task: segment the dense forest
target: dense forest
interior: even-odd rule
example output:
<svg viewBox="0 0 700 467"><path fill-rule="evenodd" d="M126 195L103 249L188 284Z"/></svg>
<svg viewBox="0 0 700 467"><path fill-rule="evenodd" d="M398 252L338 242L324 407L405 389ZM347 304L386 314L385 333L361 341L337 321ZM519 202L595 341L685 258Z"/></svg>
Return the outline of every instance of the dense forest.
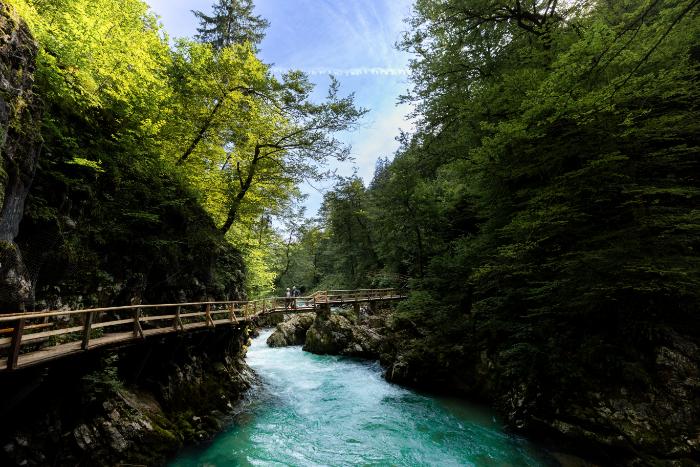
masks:
<svg viewBox="0 0 700 467"><path fill-rule="evenodd" d="M277 294L294 284L303 290L389 286L411 290L392 315L383 360L390 380L484 398L497 406L512 427L572 440L579 450L601 446L630 459L700 459L700 388L699 363L700 307L700 41L699 0L417 0L398 46L412 55L410 88L400 101L412 104L415 130L397 135L401 148L390 158L378 153L374 179L367 185L357 176L341 178L325 195L318 218L305 219L299 183L328 177L328 162L349 159L350 150L336 135L356 127L365 113L334 79L323 102L312 101L313 84L303 71L276 73L256 56L268 21L254 14L252 1L219 2L211 13L195 12L201 26L195 39L170 38L142 0L4 0L3 13L26 22L36 42L36 66L29 79L36 101L3 90L9 129L3 137L41 143L35 167L18 167L4 146L5 165L0 177L7 200L27 198L19 226L0 224L3 263L15 268L0 275L0 307L13 308L19 301L36 308L74 307L189 299L254 297Z"/></svg>
<svg viewBox="0 0 700 467"><path fill-rule="evenodd" d="M355 176L342 180L325 197L321 217L315 225L300 227L289 249L293 272L286 279L309 287L410 286L412 293L394 317L398 360L404 373L395 379L440 388L450 386L497 401L516 426L539 428L544 424L571 435L573 425L602 433L597 440L623 432L634 446L668 456L672 446L688 447L683 437L698 422L699 392L697 377L700 295L700 207L699 110L700 23L697 0L535 2L418 0L399 47L413 53L411 89L402 100L414 104L417 131L400 136L401 147L392 160L380 159L369 187ZM636 431L626 414L613 421L596 411L602 397L631 401L610 409L642 414L652 426ZM627 442L603 441L627 450Z"/></svg>
<svg viewBox="0 0 700 467"><path fill-rule="evenodd" d="M295 70L276 76L255 55L267 21L252 14L252 2L236 2L236 9L215 9L211 15L196 12L201 25L196 39L169 39L144 1L81 1L13 0L14 12L27 22L38 44L34 88L41 101L40 135L43 147L17 239L33 288L24 301L30 302L80 296L85 305L106 304L143 296L151 301L177 298L184 293L190 297L263 295L271 291L277 265L272 248L280 240L269 220L298 198L297 182L322 178L327 160L347 158L348 148L334 138L334 133L352 128L365 111L354 107L352 96L341 97L337 81L332 83L325 102L311 102L312 85L305 74Z"/></svg>

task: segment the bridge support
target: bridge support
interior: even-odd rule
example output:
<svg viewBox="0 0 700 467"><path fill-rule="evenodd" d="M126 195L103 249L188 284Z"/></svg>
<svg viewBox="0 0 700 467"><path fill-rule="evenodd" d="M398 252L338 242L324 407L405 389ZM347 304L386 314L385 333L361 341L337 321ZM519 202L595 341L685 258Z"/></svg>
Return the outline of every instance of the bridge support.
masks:
<svg viewBox="0 0 700 467"><path fill-rule="evenodd" d="M81 347L83 350L87 350L89 346L90 335L92 322L93 320L94 312L90 312L85 315L84 320L85 320L84 327L84 332Z"/></svg>
<svg viewBox="0 0 700 467"><path fill-rule="evenodd" d="M20 319L16 321L15 320L11 343L9 349L7 361L7 369L12 370L16 369L20 350L23 328L24 330L24 319Z"/></svg>
<svg viewBox="0 0 700 467"><path fill-rule="evenodd" d="M181 306L176 307L176 314L173 323L173 328L176 330L184 331L184 327L181 318Z"/></svg>

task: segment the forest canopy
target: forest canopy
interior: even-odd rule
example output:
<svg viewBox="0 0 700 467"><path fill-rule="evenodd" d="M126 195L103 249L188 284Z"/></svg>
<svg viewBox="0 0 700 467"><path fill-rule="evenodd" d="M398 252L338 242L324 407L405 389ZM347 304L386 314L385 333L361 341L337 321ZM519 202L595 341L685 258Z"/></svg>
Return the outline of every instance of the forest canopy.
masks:
<svg viewBox="0 0 700 467"><path fill-rule="evenodd" d="M343 181L326 196L319 226L299 231L299 240L290 247L292 262L306 268L302 276L308 286L348 287L410 284L413 294L398 310L418 366L464 364L470 348L487 349L500 359L507 388L518 382L559 381L548 389L559 395L582 390L608 378L632 384L649 383L649 350L677 335L697 336L700 328L696 314L700 306L700 211L699 108L700 24L696 0L596 1L417 1L399 47L413 54L410 91L401 99L414 105L417 131L401 136L402 146L391 161L380 159L369 187L356 177Z"/></svg>
<svg viewBox="0 0 700 467"><path fill-rule="evenodd" d="M201 24L196 39L169 39L146 3L140 0L113 1L109 0L12 0L19 14L27 21L39 44L37 83L53 117L46 120L45 138L53 157L47 164L73 164L92 171L94 178L110 179L104 165L137 167L149 177L162 174L182 180L212 218L226 240L242 251L248 265L248 289L252 294L268 293L272 290L275 264L271 249L282 238L269 225L270 216L285 211L299 196L298 183L323 177L328 160L348 158L348 148L333 135L353 128L366 111L355 107L352 95L342 96L339 83L333 79L326 100L315 103L311 97L313 86L304 72L292 70L277 76L255 55L268 23L253 13L252 2L221 1L214 5L213 14L195 13ZM96 125L109 130L87 145L72 134L80 126ZM94 146L103 143L120 148L121 155L106 153ZM83 122L76 127L64 118L68 114ZM139 219L155 219L146 206Z"/></svg>

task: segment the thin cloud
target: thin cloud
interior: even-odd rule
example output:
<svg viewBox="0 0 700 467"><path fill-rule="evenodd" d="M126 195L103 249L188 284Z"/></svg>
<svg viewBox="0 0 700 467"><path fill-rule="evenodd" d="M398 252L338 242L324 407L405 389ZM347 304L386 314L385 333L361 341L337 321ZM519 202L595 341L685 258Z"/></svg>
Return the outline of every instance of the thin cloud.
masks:
<svg viewBox="0 0 700 467"><path fill-rule="evenodd" d="M354 67L350 68L312 68L302 69L306 74L313 76L323 75L346 76L367 76L371 75L376 76L406 76L410 74L410 69L403 67ZM288 71L280 67L273 67L272 70L276 75Z"/></svg>

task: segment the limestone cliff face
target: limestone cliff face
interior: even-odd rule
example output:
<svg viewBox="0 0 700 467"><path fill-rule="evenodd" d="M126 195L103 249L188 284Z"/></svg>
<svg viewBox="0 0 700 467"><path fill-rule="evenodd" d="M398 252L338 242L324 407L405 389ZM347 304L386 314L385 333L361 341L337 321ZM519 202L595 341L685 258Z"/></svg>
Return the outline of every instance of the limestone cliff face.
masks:
<svg viewBox="0 0 700 467"><path fill-rule="evenodd" d="M222 327L189 335L174 335L159 339L148 339L141 344L125 348L117 352L95 350L73 360L58 361L48 367L0 375L0 419L13 422L0 425L0 465L41 466L49 465L66 466L163 465L181 446L206 441L221 430L234 414L235 408L245 391L259 382L244 360L249 329Z"/></svg>
<svg viewBox="0 0 700 467"><path fill-rule="evenodd" d="M0 306L14 306L28 300L31 290L29 277L19 250L14 242L23 215L26 198L33 180L42 145L40 132L41 106L39 99L33 90L34 74L37 45L27 26L7 4L0 2L0 152L1 156L0 165Z"/></svg>

